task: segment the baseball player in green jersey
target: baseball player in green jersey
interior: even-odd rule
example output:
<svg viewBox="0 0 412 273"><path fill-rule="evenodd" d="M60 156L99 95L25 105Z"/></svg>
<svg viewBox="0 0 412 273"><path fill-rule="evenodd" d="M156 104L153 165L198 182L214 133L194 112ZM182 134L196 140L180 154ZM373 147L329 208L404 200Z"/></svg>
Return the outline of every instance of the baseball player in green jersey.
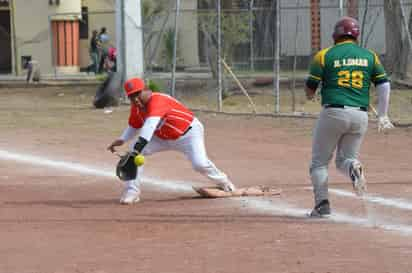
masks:
<svg viewBox="0 0 412 273"><path fill-rule="evenodd" d="M377 55L372 51L361 47L356 43L360 32L357 20L349 17L342 17L335 25L333 36L335 44L331 47L321 50L315 55L310 67L309 75L305 84L305 91L308 99L313 99L320 81L322 84L320 92L322 108L313 132L312 157L310 168L310 175L314 192L315 206L309 216L316 217L322 217L330 215L330 205L328 197L328 166L336 148L336 168L350 179L356 193L361 195L366 189L366 183L363 166L358 159L360 147L368 126L369 89L372 82L376 85L378 96L378 127L379 131L394 127L387 116L390 93L390 83L383 67Z"/></svg>

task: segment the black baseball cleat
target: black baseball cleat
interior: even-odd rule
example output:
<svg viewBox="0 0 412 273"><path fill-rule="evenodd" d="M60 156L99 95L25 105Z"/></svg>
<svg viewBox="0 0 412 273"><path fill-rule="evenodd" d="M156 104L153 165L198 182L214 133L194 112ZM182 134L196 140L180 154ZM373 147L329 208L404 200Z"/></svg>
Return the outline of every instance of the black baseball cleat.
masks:
<svg viewBox="0 0 412 273"><path fill-rule="evenodd" d="M328 200L326 199L324 200L323 200L318 204L316 205L309 215L310 217L319 218L326 217L330 216L331 212L330 208L330 204Z"/></svg>

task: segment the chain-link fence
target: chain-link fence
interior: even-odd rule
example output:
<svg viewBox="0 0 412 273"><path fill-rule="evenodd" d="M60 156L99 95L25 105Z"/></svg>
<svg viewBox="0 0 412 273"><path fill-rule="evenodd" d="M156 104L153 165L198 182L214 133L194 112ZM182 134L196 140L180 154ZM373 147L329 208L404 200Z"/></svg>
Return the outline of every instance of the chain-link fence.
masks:
<svg viewBox="0 0 412 273"><path fill-rule="evenodd" d="M349 15L358 18L361 28L360 44L377 52L393 79L393 88L390 115L400 123L408 123L412 121L412 96L408 86L410 39L409 30L412 1L361 0L357 1L319 0L283 0L279 2L266 0L193 1L162 0L164 1L142 1L142 11L144 39L145 77L157 85L163 92L172 93L173 85L172 80L176 80L174 95L192 108L245 113L284 113L298 115L305 113L316 113L320 111L319 102L306 102L303 91L303 83L313 54L319 50L333 45L332 34L334 25L339 15ZM80 38L80 65L83 71L90 71L90 40L92 31L106 27L112 42L109 46L115 46L116 31L115 22L115 11L98 12L84 9L79 31L84 34ZM376 95L373 87L371 93L371 104L376 108ZM279 64L279 73L275 68ZM402 80L402 85L398 85L399 80ZM180 3L179 10L175 7ZM221 6L217 8L219 1Z"/></svg>

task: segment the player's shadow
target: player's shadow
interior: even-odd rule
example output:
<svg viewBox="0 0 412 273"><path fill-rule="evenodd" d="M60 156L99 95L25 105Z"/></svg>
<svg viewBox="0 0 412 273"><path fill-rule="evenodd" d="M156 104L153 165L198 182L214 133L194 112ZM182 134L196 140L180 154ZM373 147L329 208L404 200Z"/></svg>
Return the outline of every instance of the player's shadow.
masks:
<svg viewBox="0 0 412 273"><path fill-rule="evenodd" d="M2 204L4 206L29 207L36 206L46 206L59 207L82 208L86 208L91 206L114 205L120 205L118 199L107 198L103 199L71 200L53 200L19 201L3 201ZM215 200L219 198L206 198L196 195L194 196L181 196L170 198L144 198L138 203L159 202L181 202L191 200Z"/></svg>
<svg viewBox="0 0 412 273"><path fill-rule="evenodd" d="M127 209L129 211L133 211L133 215L124 219L120 218L88 218L74 219L69 217L69 219L55 219L55 221L76 221L109 222L113 221L117 222L134 223L188 223L192 222L197 223L264 223L268 222L273 223L295 223L298 221L306 220L309 218L302 214L301 216L281 215L283 214L275 215L271 214L269 215L252 213L247 210L237 210L237 208L229 208L226 212L219 208L209 207L207 214L203 213L180 213L179 210L168 213L160 213L156 212L142 213L142 211L147 211L147 208L154 207L156 203L163 202L171 202L204 201L201 208L210 203L227 200L229 198L205 198L198 196L180 196L175 198L161 199L144 199L140 202L131 206L120 205L118 199L73 200L54 200L32 201L7 201L2 203L2 207L23 207L44 206L59 207L77 209L100 209L97 207L119 210ZM53 219L33 219L27 221L32 222L54 221ZM0 219L0 222L11 221L6 219ZM316 221L304 221L308 223L316 223ZM145 210L139 210L140 205Z"/></svg>
<svg viewBox="0 0 412 273"><path fill-rule="evenodd" d="M95 200L54 200L32 201L8 201L2 202L3 206L29 207L38 206L46 206L58 207L81 208L87 208L91 206L107 205L114 204L118 204L118 199L97 199Z"/></svg>
<svg viewBox="0 0 412 273"><path fill-rule="evenodd" d="M52 200L30 201L6 201L2 202L2 206L22 207L45 206L57 207L80 208L87 208L93 206L102 206L111 205L115 206L120 205L118 199L96 199L92 200L88 199L86 200ZM181 202L193 200L193 201L200 200L217 200L223 198L206 198L199 196L179 196L181 197L165 198L160 199L158 198L143 198L139 203L153 203L162 202L160 203L169 202Z"/></svg>

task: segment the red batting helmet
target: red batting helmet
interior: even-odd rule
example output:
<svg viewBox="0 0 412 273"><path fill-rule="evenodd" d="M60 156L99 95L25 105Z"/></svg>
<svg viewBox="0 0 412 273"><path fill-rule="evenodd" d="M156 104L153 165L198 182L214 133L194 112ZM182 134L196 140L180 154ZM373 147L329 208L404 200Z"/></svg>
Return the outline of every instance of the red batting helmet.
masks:
<svg viewBox="0 0 412 273"><path fill-rule="evenodd" d="M339 19L339 20L335 25L334 31L332 36L335 42L341 37L344 36L349 36L355 38L353 39L357 39L360 33L360 31L359 24L357 20L351 17L346 17L346 16Z"/></svg>
<svg viewBox="0 0 412 273"><path fill-rule="evenodd" d="M145 84L143 80L139 78L130 78L132 79L128 79L124 84L124 89L126 93L127 96L129 96L133 94L141 91L144 90L145 86Z"/></svg>

